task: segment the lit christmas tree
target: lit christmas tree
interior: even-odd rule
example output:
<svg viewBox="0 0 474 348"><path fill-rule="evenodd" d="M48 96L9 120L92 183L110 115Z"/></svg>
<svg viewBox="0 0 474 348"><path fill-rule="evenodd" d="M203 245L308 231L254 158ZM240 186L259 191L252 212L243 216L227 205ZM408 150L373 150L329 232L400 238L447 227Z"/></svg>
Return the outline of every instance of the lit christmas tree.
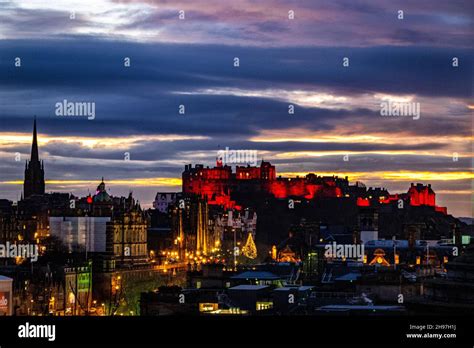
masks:
<svg viewBox="0 0 474 348"><path fill-rule="evenodd" d="M257 256L257 249L251 233L249 233L248 236L246 243L243 247L242 250L242 254L248 258L253 259L255 259Z"/></svg>

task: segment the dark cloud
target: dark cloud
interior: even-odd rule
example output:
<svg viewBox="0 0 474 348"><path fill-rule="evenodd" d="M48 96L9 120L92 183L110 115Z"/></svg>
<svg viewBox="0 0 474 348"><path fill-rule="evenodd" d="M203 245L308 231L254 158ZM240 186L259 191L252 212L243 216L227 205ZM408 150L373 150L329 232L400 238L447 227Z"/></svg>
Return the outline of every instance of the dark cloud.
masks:
<svg viewBox="0 0 474 348"><path fill-rule="evenodd" d="M289 118L287 114L287 103L270 97L248 97L225 95L187 95L174 92L191 92L201 89L231 88L244 90L261 89L319 89L335 95L359 96L365 93L414 94L420 97L440 97L469 98L472 92L472 66L468 57L473 51L432 48L410 48L388 47L347 49L339 48L290 48L264 49L207 45L151 45L109 42L76 38L72 40L45 41L41 43L29 41L0 41L2 56L0 63L0 95L9 101L0 104L0 126L7 131L25 131L25 119L37 114L41 118L44 132L60 134L148 134L165 133L250 136L262 129L283 129L297 126L316 130L331 129L344 120L350 122L367 123L367 128L382 131L387 127L394 131L418 127L420 123L408 123L401 119L381 119L377 113L368 109L338 110L297 106L297 117ZM54 115L54 104L63 100L95 102L97 116L93 122L82 119L62 119ZM446 134L459 132L466 115L461 112L461 117L456 120L431 118L418 129L411 129L414 133L441 132ZM451 68L451 56L460 57L460 68ZM14 57L22 57L22 67L16 69L13 65ZM350 68L342 68L343 56L350 56ZM177 109L180 104L186 105L186 116L180 116ZM130 57L132 65L129 69L123 66L123 57ZM232 64L234 56L240 57L241 66L235 69Z"/></svg>

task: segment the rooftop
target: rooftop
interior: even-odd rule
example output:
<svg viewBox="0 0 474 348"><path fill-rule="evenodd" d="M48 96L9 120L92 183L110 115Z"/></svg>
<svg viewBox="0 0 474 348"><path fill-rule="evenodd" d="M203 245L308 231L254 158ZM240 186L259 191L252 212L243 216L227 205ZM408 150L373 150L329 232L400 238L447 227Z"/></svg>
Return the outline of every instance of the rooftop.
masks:
<svg viewBox="0 0 474 348"><path fill-rule="evenodd" d="M347 311L351 310L366 311L378 311L376 310L385 311L402 311L406 309L402 306L386 305L376 305L372 306L364 305L329 305L318 308L318 310L323 311Z"/></svg>
<svg viewBox="0 0 474 348"><path fill-rule="evenodd" d="M229 288L229 290L234 290L249 291L253 291L262 290L268 288L268 286L264 285L240 285L233 287Z"/></svg>
<svg viewBox="0 0 474 348"><path fill-rule="evenodd" d="M233 279L252 279L271 280L277 280L281 279L280 277L270 272L262 271L247 271L231 277Z"/></svg>
<svg viewBox="0 0 474 348"><path fill-rule="evenodd" d="M273 290L276 291L288 291L293 290L302 291L306 291L310 290L314 288L313 286L299 286L291 287L285 286L287 287L280 287Z"/></svg>

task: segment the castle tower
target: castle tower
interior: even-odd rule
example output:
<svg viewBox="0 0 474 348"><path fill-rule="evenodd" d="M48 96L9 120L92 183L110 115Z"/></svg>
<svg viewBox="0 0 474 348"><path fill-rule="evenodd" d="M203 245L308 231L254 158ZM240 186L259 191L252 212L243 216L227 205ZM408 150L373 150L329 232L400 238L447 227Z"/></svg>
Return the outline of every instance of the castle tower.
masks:
<svg viewBox="0 0 474 348"><path fill-rule="evenodd" d="M26 162L25 170L24 187L24 198L27 198L32 195L41 195L45 193L44 169L44 165L42 161L40 163L38 149L37 136L36 117L34 121L33 135L33 139L30 160Z"/></svg>

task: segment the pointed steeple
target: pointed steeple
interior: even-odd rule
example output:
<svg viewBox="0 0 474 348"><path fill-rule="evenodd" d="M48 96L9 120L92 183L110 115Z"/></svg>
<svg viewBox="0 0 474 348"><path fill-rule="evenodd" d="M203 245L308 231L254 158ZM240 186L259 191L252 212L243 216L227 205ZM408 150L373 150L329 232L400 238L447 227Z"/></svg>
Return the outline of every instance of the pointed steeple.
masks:
<svg viewBox="0 0 474 348"><path fill-rule="evenodd" d="M44 168L44 164L40 162L39 157L37 135L36 116L34 120L32 148L31 149L30 161L27 161L25 169L24 192L24 198L27 198L32 195L41 195L45 193Z"/></svg>
<svg viewBox="0 0 474 348"><path fill-rule="evenodd" d="M38 145L37 140L37 132L36 121L36 117L35 115L34 122L33 135L33 139L31 153L31 162L35 162L39 161Z"/></svg>

